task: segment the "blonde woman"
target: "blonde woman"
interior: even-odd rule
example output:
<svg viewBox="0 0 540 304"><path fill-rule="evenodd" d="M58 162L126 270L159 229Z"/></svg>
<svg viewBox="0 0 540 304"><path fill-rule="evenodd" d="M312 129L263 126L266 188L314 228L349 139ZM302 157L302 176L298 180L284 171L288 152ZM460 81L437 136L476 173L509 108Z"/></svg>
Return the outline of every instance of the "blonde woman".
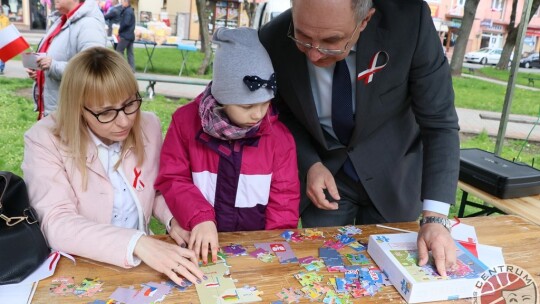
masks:
<svg viewBox="0 0 540 304"><path fill-rule="evenodd" d="M189 233L183 230L173 218L162 196L152 187L158 172L159 158L162 141L160 122L154 114L140 111L142 100L138 92L138 86L130 67L117 52L101 47L96 47L85 50L74 57L67 66L60 88L58 111L40 121L25 134L25 152L22 166L32 206L36 209L40 218L43 232L52 248L80 256L126 268L137 266L142 261L154 269L163 273L178 284L183 284L180 275L195 283L203 279L203 274L197 266L197 260L193 251L181 247L189 237ZM167 227L176 244L160 241L148 236L148 225L151 215L166 223L171 223Z"/></svg>

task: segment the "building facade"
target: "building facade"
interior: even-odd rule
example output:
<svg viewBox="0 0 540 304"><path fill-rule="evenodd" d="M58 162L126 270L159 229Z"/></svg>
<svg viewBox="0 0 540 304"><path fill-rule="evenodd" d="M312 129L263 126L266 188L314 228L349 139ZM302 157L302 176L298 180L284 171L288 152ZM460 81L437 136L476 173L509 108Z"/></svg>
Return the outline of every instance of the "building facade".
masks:
<svg viewBox="0 0 540 304"><path fill-rule="evenodd" d="M512 0L480 0L476 13L475 18L468 41L466 52L486 47L497 48L502 48L508 33L512 6ZM466 0L427 0L431 10L434 23L441 36L441 40L447 51L451 53L463 16L464 6ZM522 49L523 53L539 52L540 48L540 20L539 11L532 12L533 16L527 28L526 35ZM525 0L518 0L515 25L519 24L524 7Z"/></svg>

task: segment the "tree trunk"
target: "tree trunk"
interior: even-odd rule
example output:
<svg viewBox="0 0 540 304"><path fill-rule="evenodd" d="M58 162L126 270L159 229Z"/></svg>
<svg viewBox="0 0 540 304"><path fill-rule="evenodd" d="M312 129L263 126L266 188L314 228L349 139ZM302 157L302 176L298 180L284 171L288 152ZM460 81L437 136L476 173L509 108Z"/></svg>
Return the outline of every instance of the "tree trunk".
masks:
<svg viewBox="0 0 540 304"><path fill-rule="evenodd" d="M460 28L458 32L458 37L455 44L451 61L451 74L454 76L461 76L461 72L463 64L463 61L471 30L476 12L478 4L480 0L466 0L464 8L464 13L462 21Z"/></svg>
<svg viewBox="0 0 540 304"><path fill-rule="evenodd" d="M212 53L210 36L209 31L209 22L206 5L206 0L196 0L196 4L198 17L199 21L199 31L201 42L201 50L205 55L200 67L199 68L197 74L200 75L204 75L208 70L211 61Z"/></svg>
<svg viewBox="0 0 540 304"><path fill-rule="evenodd" d="M503 70L507 70L508 66L511 59L510 57L516 41L518 29L515 25L516 11L518 0L513 0L511 14L509 23L507 28L508 32L499 61L496 66L496 69Z"/></svg>
<svg viewBox="0 0 540 304"><path fill-rule="evenodd" d="M500 60L496 67L498 69L505 70L508 68L511 58L512 51L515 47L518 34L519 26L514 26L515 22L515 13L517 4L517 0L514 1L512 8L512 13L510 23L508 27L508 32L503 49ZM540 0L534 0L532 6L530 15L527 23L528 25L534 14L538 9L540 5Z"/></svg>

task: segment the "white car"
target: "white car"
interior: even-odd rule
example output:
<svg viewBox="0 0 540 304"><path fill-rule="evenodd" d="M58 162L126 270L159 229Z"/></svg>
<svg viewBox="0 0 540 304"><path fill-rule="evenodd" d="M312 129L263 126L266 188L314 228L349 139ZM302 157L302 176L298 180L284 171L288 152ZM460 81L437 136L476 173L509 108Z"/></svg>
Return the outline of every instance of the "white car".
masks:
<svg viewBox="0 0 540 304"><path fill-rule="evenodd" d="M485 65L490 64L496 65L499 61L502 53L502 49L496 48L483 48L474 52L470 52L465 55L465 61L473 63L477 63Z"/></svg>

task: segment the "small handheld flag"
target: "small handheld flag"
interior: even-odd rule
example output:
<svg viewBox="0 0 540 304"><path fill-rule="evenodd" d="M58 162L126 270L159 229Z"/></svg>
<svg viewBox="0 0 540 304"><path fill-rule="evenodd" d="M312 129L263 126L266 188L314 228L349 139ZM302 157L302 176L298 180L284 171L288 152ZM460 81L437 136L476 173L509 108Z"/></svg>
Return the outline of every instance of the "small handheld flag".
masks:
<svg viewBox="0 0 540 304"><path fill-rule="evenodd" d="M5 62L19 54L23 52L30 47L28 43L13 24L11 24L0 31L0 60Z"/></svg>

